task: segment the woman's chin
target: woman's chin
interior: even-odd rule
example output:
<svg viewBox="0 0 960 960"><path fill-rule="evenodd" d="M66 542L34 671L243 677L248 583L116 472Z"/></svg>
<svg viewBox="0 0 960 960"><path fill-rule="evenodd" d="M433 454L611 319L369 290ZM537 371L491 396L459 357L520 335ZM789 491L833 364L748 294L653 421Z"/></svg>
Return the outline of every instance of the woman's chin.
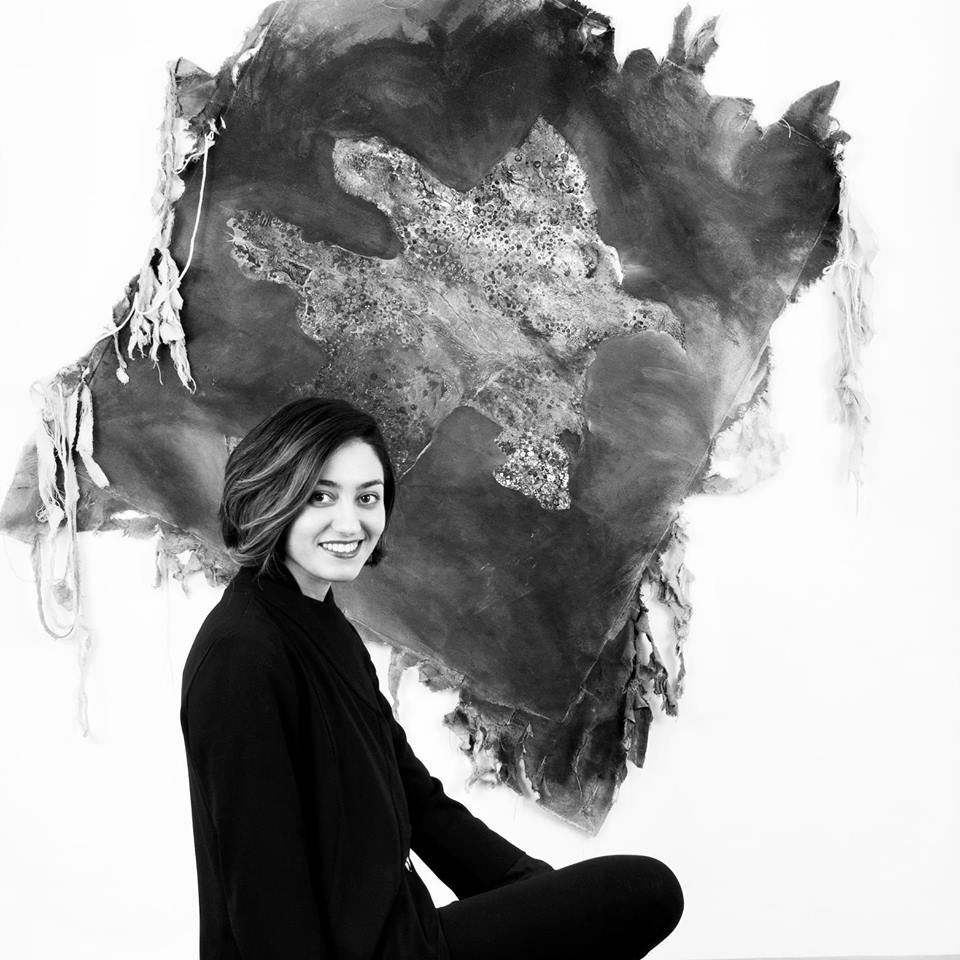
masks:
<svg viewBox="0 0 960 960"><path fill-rule="evenodd" d="M361 572L369 555L362 551L355 557L342 559L321 557L319 562L312 564L307 568L309 573L316 578L330 582L341 582L354 580Z"/></svg>

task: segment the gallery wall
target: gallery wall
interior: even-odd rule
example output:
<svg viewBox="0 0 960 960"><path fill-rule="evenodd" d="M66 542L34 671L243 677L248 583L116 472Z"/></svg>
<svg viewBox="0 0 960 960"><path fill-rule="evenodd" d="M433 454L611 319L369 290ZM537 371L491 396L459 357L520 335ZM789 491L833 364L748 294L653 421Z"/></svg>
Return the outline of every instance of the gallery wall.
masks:
<svg viewBox="0 0 960 960"><path fill-rule="evenodd" d="M690 500L684 507L695 613L687 649L688 679L679 717L656 716L644 769L632 768L600 835L590 839L505 789L466 784L472 768L442 721L456 695L426 692L410 670L400 683L401 717L417 752L453 795L527 851L557 865L612 852L648 853L671 864L684 886L687 912L676 933L653 954L657 959L960 954L955 904L960 901L959 616L951 600L960 567L960 494L957 487L960 344L951 287L956 265L960 150L946 95L951 79L939 48L958 27L952 8L925 0L889 18L853 0L777 4L718 0L694 9L694 21L719 13L719 49L705 74L708 91L753 99L760 123L773 123L796 96L837 78L842 85L833 113L852 136L844 164L855 201L879 240L873 305L876 336L866 352L863 379L873 412L859 490L847 477L848 436L836 422L837 329L829 280L813 288L774 325L771 406L786 443L780 473L744 495ZM0 656L0 955L17 959L163 960L196 956L196 891L185 765L178 721L180 670L193 635L219 594L200 579L155 585L154 543L108 534L82 538L84 600L92 637L84 689L90 733L80 734L78 646L49 639L38 623L29 550L17 541L0 539ZM8 49L0 65L6 95L0 167L0 261L3 265L5 332L0 471L4 490L34 425L29 386L82 354L100 334L152 236L150 206L167 60L182 55L211 70L236 47L261 3L169 0L163 7L97 1L82 7L61 2L7 12ZM616 1L601 8L615 20L618 57L644 45L664 55L678 4ZM371 648L383 677L389 651ZM438 902L450 895L432 881Z"/></svg>

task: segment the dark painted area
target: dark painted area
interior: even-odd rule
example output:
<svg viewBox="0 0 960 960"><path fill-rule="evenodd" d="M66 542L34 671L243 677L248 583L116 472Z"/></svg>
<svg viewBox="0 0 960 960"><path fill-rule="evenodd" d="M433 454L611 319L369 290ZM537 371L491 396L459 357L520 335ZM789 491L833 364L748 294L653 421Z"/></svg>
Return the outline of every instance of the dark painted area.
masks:
<svg viewBox="0 0 960 960"><path fill-rule="evenodd" d="M337 376L337 348L308 338L296 322L297 294L286 285L245 277L232 255L227 220L252 211L295 225L309 243L334 244L367 257L400 258L404 246L383 210L337 185L331 151L338 137L379 137L420 161L435 177L460 192L473 187L544 118L566 140L586 172L602 239L619 252L627 294L663 301L682 322L678 336L647 330L601 342L584 378L579 434L563 437L570 454L570 509L549 510L492 479L505 456L495 442L502 426L465 402L426 421L413 418L395 394L357 394L401 435L412 466L403 477L388 561L337 594L345 609L380 635L432 662L464 689L461 723L498 741L505 779L519 788L524 770L546 805L590 830L601 824L625 770L624 722L650 723L626 695L634 664L630 625L641 571L704 468L709 449L786 302L833 259L838 221L837 133L830 133L827 113L836 88L825 87L796 102L783 122L761 130L750 118L749 101L710 97L701 79L712 41L705 35L688 46L677 40L662 64L648 50L635 51L618 70L604 19L578 6L547 2L535 10L520 3L425 2L402 12L372 2L332 10L322 3L285 3L264 14L270 32L230 95L229 65L203 88L212 99L186 104L187 116L226 116L211 156L194 261L181 289L195 394L183 390L167 360L162 361L163 385L148 363L133 363L126 387L115 379L113 351L97 347L95 456L112 482L107 497L85 485L80 518L85 529L109 525L109 511L129 504L216 547L216 508L229 437L237 437L284 401L307 391L350 393L351 383ZM3 510L3 527L30 538L35 527L29 456ZM178 205L173 257L183 264L198 202L199 168L194 167Z"/></svg>

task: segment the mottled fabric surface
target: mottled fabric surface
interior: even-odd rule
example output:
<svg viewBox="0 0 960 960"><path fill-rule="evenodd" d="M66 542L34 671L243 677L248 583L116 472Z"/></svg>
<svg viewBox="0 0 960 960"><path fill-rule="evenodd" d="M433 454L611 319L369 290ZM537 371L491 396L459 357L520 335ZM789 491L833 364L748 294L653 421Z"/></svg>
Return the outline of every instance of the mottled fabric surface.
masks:
<svg viewBox="0 0 960 960"><path fill-rule="evenodd" d="M827 116L835 84L803 96L778 123L760 129L746 100L710 96L701 79L714 43L711 25L690 37L685 13L665 59L639 49L617 65L609 21L575 4L449 0L396 9L381 3L286 2L267 9L244 50L215 77L182 69L179 111L198 130L217 128L203 177L198 161L186 168L169 249L178 265L189 258L202 182L205 189L188 272L178 290L195 393L182 387L166 352L160 351L161 382L149 362L131 361L122 384L111 344L101 342L88 359L96 420L93 447L111 486L81 485L80 524L88 530L116 526L115 511L132 506L199 546L204 567L222 564L215 513L228 449L252 425L288 399L311 393L343 396L380 418L402 476L387 561L337 595L365 636L390 643L441 683L459 686L462 703L452 718L479 764L577 825L596 830L611 805L628 756L640 763L654 701L679 694L677 678L643 651L644 616L636 588L662 548L681 502L701 482L714 440L758 375L771 325L787 303L833 259L839 225L837 148L843 137ZM36 463L27 455L4 509L2 525L26 538L36 533Z"/></svg>

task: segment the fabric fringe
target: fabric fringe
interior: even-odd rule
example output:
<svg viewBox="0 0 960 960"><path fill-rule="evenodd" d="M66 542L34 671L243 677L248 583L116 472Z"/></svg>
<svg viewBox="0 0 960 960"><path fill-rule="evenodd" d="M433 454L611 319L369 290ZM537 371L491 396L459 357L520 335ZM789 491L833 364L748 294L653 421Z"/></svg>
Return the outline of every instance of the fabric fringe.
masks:
<svg viewBox="0 0 960 960"><path fill-rule="evenodd" d="M127 358L132 358L135 350L148 355L157 368L161 348L166 346L182 384L192 392L197 388L191 374L181 316L183 301L179 288L192 263L205 194L209 151L220 131L226 127L224 115L243 74L260 51L269 30L284 4L267 11L247 34L239 51L223 65L218 78L212 77L182 58L169 64L165 107L160 140L160 168L152 202L156 220L155 234L142 267L124 319L109 328L104 336L112 336L118 362L115 374L123 384L130 380L119 344L119 332L129 324ZM186 263L181 271L170 253L176 204L186 188L181 173L198 158L202 164L201 181Z"/></svg>
<svg viewBox="0 0 960 960"><path fill-rule="evenodd" d="M225 124L223 116L242 73L259 51L270 27L283 5L278 3L248 34L240 51L229 62L223 85L182 58L169 64L164 119L161 127L160 168L152 203L156 219L156 232L138 279L130 286L121 311L97 342L112 338L117 361L116 376L123 384L130 381L118 338L123 328L129 324L127 355L148 353L156 368L161 347L167 347L181 382L192 392L196 389L190 369L180 311L184 302L178 290L192 263L206 186L209 149ZM32 391L39 412L35 436L39 493L42 503L36 518L44 526L34 539L32 557L39 617L46 632L57 640L76 639L80 674L77 709L84 737L89 731L86 677L92 642L82 616L78 553L78 511L80 492L75 463L79 457L91 481L101 489L110 483L93 456L93 396L87 381L104 353L95 346L82 362L61 369L48 384L34 384ZM175 205L185 190L182 172L198 158L202 164L201 181L186 263L181 271L170 253ZM185 565L165 571L185 584L187 574L202 568L210 583L221 583L228 572L222 558L207 556L203 548L192 551ZM158 579L164 575L158 551Z"/></svg>
<svg viewBox="0 0 960 960"><path fill-rule="evenodd" d="M169 587L172 581L178 581L185 596L190 597L190 580L194 574L203 574L207 584L212 587L224 586L236 574L237 566L224 553L214 550L195 536L159 521L152 521L155 534L155 588Z"/></svg>
<svg viewBox="0 0 960 960"><path fill-rule="evenodd" d="M110 485L106 475L93 458L92 445L94 419L92 394L86 381L90 368L73 365L61 369L48 384L34 384L32 391L38 412L36 435L38 484L42 504L36 519L46 526L45 532L38 532L33 545L32 557L40 621L48 634L56 640L76 639L80 677L78 697L79 721L85 736L89 731L86 692L86 673L91 644L89 633L83 623L78 555L78 512L80 489L77 474L77 456L83 464L92 482L102 488Z"/></svg>
<svg viewBox="0 0 960 960"><path fill-rule="evenodd" d="M192 392L196 387L191 374L181 316L183 301L179 288L190 267L200 220L206 184L208 153L219 130L219 119L208 119L203 133L198 133L180 113L178 96L177 61L168 65L168 82L160 145L160 168L152 202L155 215L156 232L138 277L129 310L123 321L111 328L107 334L113 337L118 363L116 375L124 384L130 380L119 344L119 334L124 326L129 326L126 356L132 358L135 350L143 357L146 353L157 368L161 346L166 346L182 384ZM181 272L169 250L175 218L175 205L184 192L183 170L199 157L202 163L201 183L187 261Z"/></svg>
<svg viewBox="0 0 960 960"><path fill-rule="evenodd" d="M472 771L467 781L468 788L477 783L496 785L503 782L507 779L500 754L500 738L496 729L488 729L480 713L473 708L461 702L445 719L446 724L460 740L460 750L470 758Z"/></svg>
<svg viewBox="0 0 960 960"><path fill-rule="evenodd" d="M846 426L849 438L848 472L859 492L862 481L861 471L865 433L870 421L870 410L860 376L864 349L872 338L871 303L873 283L871 264L877 253L877 245L871 230L852 203L847 179L841 169L841 179L839 209L841 221L837 258L827 271L832 283L834 296L838 305L837 312L840 349L840 367L837 388L838 412L836 418Z"/></svg>

